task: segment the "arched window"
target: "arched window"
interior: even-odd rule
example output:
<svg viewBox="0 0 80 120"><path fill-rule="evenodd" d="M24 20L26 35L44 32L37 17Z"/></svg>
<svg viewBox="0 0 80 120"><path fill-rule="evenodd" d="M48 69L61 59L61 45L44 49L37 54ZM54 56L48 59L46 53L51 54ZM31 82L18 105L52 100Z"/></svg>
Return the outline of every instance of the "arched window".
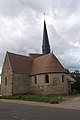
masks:
<svg viewBox="0 0 80 120"><path fill-rule="evenodd" d="M5 85L7 85L7 77L5 77Z"/></svg>
<svg viewBox="0 0 80 120"><path fill-rule="evenodd" d="M64 75L62 75L62 83L64 83Z"/></svg>
<svg viewBox="0 0 80 120"><path fill-rule="evenodd" d="M47 73L45 76L45 83L49 83L49 75Z"/></svg>
<svg viewBox="0 0 80 120"><path fill-rule="evenodd" d="M37 84L37 78L38 77L34 76L34 83Z"/></svg>

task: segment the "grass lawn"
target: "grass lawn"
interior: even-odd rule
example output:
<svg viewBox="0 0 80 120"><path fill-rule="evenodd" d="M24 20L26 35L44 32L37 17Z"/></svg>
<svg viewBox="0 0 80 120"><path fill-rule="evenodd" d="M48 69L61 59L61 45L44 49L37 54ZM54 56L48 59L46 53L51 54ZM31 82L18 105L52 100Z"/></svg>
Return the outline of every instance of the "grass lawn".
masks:
<svg viewBox="0 0 80 120"><path fill-rule="evenodd" d="M29 101L42 102L47 102L48 104L48 102L52 104L57 104L61 101L63 100L59 97L48 95L35 95L27 94L25 95L21 95L7 96L0 96L0 99L9 99L20 100Z"/></svg>

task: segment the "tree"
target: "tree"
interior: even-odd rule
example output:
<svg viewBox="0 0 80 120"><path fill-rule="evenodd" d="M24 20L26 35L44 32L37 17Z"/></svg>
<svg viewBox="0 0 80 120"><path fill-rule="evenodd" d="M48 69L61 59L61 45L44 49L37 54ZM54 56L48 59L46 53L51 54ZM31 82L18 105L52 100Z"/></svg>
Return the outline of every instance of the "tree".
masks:
<svg viewBox="0 0 80 120"><path fill-rule="evenodd" d="M74 72L75 74L79 74L79 70L75 70Z"/></svg>
<svg viewBox="0 0 80 120"><path fill-rule="evenodd" d="M76 75L75 78L76 81L73 85L73 89L77 89L75 90L80 91L80 75Z"/></svg>

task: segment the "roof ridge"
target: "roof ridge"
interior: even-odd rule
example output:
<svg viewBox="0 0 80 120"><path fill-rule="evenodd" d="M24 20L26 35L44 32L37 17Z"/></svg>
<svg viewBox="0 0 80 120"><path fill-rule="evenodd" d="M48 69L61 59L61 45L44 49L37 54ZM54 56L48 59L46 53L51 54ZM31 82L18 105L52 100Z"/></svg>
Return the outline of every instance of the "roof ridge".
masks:
<svg viewBox="0 0 80 120"><path fill-rule="evenodd" d="M48 55L53 53L48 53L50 54L43 54L43 55L36 58L33 59L45 58L43 57L48 56L50 56Z"/></svg>
<svg viewBox="0 0 80 120"><path fill-rule="evenodd" d="M30 56L23 55L15 53L9 52L7 51L8 56L9 54L19 56L26 57L30 58Z"/></svg>

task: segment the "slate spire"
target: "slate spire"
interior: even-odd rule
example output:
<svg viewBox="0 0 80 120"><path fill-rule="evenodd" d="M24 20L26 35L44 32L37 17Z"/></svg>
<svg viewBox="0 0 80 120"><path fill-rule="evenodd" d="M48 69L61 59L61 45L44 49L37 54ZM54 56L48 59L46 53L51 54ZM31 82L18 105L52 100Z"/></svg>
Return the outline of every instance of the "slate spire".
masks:
<svg viewBox="0 0 80 120"><path fill-rule="evenodd" d="M44 25L43 34L43 38L42 51L43 54L47 54L50 53L50 48L48 36L47 32L46 23L44 19Z"/></svg>

